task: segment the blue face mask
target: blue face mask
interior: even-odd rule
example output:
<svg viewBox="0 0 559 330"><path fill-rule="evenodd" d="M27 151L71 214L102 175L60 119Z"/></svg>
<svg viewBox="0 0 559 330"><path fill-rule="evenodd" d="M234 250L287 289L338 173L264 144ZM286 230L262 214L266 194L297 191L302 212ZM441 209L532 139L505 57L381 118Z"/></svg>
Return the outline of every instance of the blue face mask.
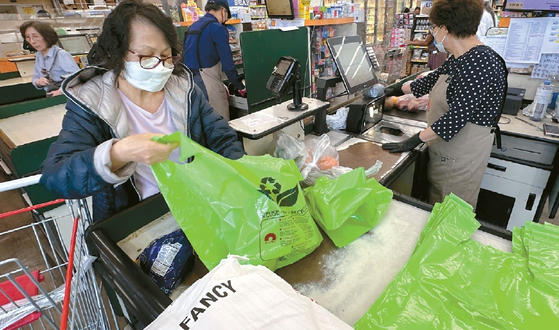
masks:
<svg viewBox="0 0 559 330"><path fill-rule="evenodd" d="M434 38L433 42L438 51L442 53L447 53L447 52L443 44L444 41L446 37L446 34L443 38L440 43L436 41L436 34L440 31L440 27L434 35L433 33L433 38Z"/></svg>

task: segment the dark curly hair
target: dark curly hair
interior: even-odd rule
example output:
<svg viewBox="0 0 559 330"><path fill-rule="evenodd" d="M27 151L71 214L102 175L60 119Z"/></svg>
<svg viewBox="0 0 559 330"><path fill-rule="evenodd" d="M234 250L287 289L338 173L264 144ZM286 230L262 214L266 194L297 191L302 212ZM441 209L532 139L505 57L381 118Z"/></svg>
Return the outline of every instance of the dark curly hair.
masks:
<svg viewBox="0 0 559 330"><path fill-rule="evenodd" d="M48 49L50 48L58 42L59 38L56 32L48 23L40 21L27 21L20 26L20 33L25 41L25 33L28 28L32 27L42 36L45 41Z"/></svg>
<svg viewBox="0 0 559 330"><path fill-rule="evenodd" d="M483 3L479 0L435 0L429 15L430 22L436 26L445 26L450 34L458 38L465 38L476 34L483 12Z"/></svg>
<svg viewBox="0 0 559 330"><path fill-rule="evenodd" d="M96 65L115 72L115 79L119 76L123 69L124 65L124 59L127 53L131 38L131 23L135 20L149 23L161 30L172 50L172 55L180 56L182 48L178 40L177 33L171 19L164 14L159 8L152 4L144 3L140 0L124 0L105 18L101 34L97 37L97 42L92 49L89 57L90 65ZM173 73L177 74L185 71L183 65L176 65Z"/></svg>

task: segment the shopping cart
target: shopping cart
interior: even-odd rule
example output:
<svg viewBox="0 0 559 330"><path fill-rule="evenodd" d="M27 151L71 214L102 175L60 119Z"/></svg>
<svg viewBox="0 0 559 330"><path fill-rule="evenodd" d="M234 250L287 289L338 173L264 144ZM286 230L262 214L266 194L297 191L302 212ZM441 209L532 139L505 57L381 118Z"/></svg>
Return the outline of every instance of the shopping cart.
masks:
<svg viewBox="0 0 559 330"><path fill-rule="evenodd" d="M0 221L4 229L9 222L9 217L32 211L34 215L29 223L0 231L0 241L8 235L22 235L33 239L24 246L0 246L0 256L15 254L20 250L36 255L39 261L30 266L16 256L0 261L0 330L27 329L118 329L117 320L111 308L105 302L102 286L91 265L95 258L90 256L84 240L84 234L91 221L88 205L85 200L66 200L60 199L1 214ZM0 183L0 192L11 190L18 190L38 183L40 175ZM41 213L42 208L59 204L57 208ZM73 223L71 234L64 233L69 223Z"/></svg>

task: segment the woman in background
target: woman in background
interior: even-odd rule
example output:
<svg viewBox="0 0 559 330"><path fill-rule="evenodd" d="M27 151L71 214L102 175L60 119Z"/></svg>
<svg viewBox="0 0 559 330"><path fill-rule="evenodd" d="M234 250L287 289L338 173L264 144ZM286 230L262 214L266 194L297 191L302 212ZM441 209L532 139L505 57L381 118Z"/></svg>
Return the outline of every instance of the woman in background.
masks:
<svg viewBox="0 0 559 330"><path fill-rule="evenodd" d="M434 38L432 34L428 33L425 39L421 40L405 41L405 45L422 46L427 46L429 54L428 59L428 66L430 70L434 70L440 66L446 61L448 53L439 52L437 48L434 44Z"/></svg>
<svg viewBox="0 0 559 330"><path fill-rule="evenodd" d="M493 27L497 27L497 18L494 12L492 5L492 0L480 0L484 2L483 3L484 9L482 17L480 21L476 35L480 39L485 36L488 30Z"/></svg>
<svg viewBox="0 0 559 330"><path fill-rule="evenodd" d="M69 199L78 199L93 195L93 221L107 218L138 203L139 201L159 193L159 189L149 165L170 159L178 161L179 151L176 146L151 141L154 136L169 134L179 131L201 145L229 159L240 159L245 153L236 133L220 115L212 109L202 92L194 83L192 75L180 61L180 46L172 20L153 4L145 4L138 0L124 0L105 19L101 33L98 38L94 56L96 66L86 68L74 74L63 83L62 88L68 98L67 109L57 141L52 144L42 167L41 183L61 197Z"/></svg>
<svg viewBox="0 0 559 330"><path fill-rule="evenodd" d="M402 152L412 150L423 141L427 143L429 153L428 178L430 185L430 203L441 202L450 192L455 194L470 204L475 209L482 179L488 162L494 139L493 130L497 123L504 100L507 77L507 72L503 60L494 50L480 42L476 35L476 31L483 12L483 6L479 0L436 0L428 17L433 24L432 33L435 45L440 52L451 54L444 64L426 76L401 87L401 91L394 92L412 93L417 97L429 94L430 100L427 116L428 128L408 139L398 143L386 143L381 147L392 152Z"/></svg>
<svg viewBox="0 0 559 330"><path fill-rule="evenodd" d="M60 87L63 77L71 74L79 70L79 68L74 59L69 53L56 45L59 39L57 34L53 28L47 23L39 21L28 21L21 25L20 30L23 39L37 51L32 82L38 89L43 89L47 92L47 96L57 96L62 94Z"/></svg>

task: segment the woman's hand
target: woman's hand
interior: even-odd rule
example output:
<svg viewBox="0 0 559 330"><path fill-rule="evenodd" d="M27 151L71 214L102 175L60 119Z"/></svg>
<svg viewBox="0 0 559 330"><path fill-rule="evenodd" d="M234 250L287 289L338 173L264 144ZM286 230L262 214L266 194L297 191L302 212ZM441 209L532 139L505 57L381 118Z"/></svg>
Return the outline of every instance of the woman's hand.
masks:
<svg viewBox="0 0 559 330"><path fill-rule="evenodd" d="M45 78L46 77L42 77L38 79L35 83L38 87L41 87L49 85L50 83L49 79Z"/></svg>
<svg viewBox="0 0 559 330"><path fill-rule="evenodd" d="M49 97L51 97L58 96L63 94L61 89L60 88L58 89L48 93L45 94Z"/></svg>
<svg viewBox="0 0 559 330"><path fill-rule="evenodd" d="M111 158L112 166L111 170L114 172L123 166L130 162L135 162L144 163L149 165L162 162L168 159L172 151L173 150L178 147L178 143L170 144L164 144L150 140L155 136L162 136L162 134L146 133L141 134L131 135L115 143L111 149Z"/></svg>

